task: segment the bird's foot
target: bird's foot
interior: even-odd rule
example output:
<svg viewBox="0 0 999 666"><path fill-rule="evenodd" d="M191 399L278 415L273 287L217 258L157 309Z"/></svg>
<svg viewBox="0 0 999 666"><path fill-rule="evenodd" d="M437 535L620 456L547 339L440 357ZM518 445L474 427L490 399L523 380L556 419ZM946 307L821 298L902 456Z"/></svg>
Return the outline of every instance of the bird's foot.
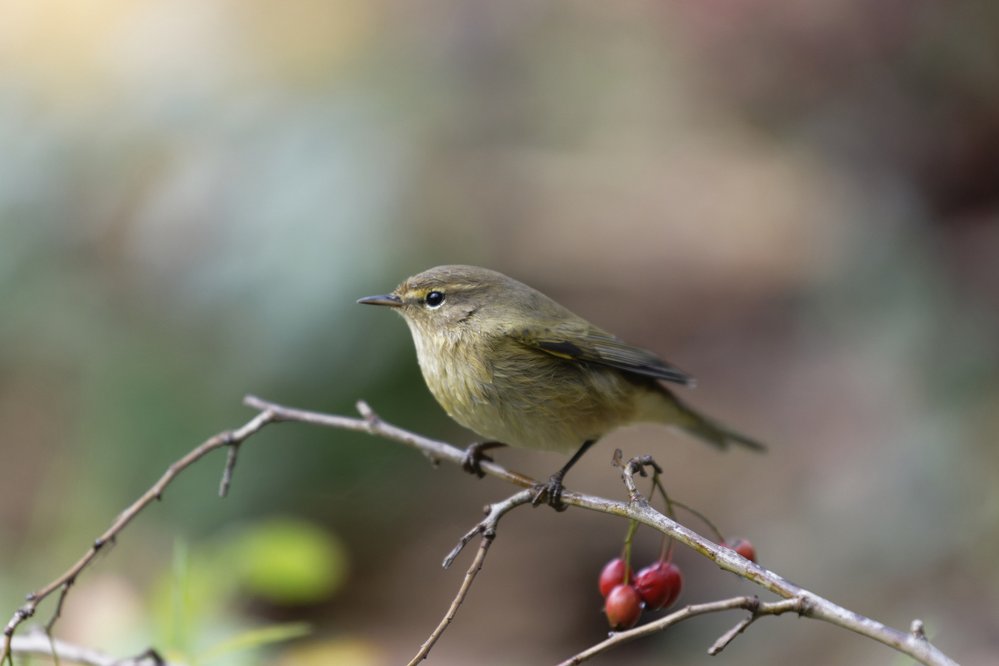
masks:
<svg viewBox="0 0 999 666"><path fill-rule="evenodd" d="M492 458L483 452L487 450L506 446L506 444L495 441L486 441L471 444L466 448L463 460L461 466L465 472L476 475L480 478L484 477L484 472L481 468L481 461L493 462Z"/></svg>
<svg viewBox="0 0 999 666"><path fill-rule="evenodd" d="M552 474L546 483L541 483L537 484L533 487L534 493L531 504L535 507L544 502L551 506L555 510L560 512L566 510L567 506L561 500L563 489L562 479L563 475L559 473Z"/></svg>

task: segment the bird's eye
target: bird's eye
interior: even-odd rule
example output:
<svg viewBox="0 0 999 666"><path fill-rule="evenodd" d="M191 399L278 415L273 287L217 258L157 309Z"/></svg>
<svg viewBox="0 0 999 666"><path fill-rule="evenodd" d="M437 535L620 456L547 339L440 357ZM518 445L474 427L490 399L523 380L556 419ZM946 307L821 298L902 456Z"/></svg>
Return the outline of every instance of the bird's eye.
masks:
<svg viewBox="0 0 999 666"><path fill-rule="evenodd" d="M425 300L426 305L431 308L436 308L443 304L445 297L443 292L434 290L436 291L431 291L426 295Z"/></svg>

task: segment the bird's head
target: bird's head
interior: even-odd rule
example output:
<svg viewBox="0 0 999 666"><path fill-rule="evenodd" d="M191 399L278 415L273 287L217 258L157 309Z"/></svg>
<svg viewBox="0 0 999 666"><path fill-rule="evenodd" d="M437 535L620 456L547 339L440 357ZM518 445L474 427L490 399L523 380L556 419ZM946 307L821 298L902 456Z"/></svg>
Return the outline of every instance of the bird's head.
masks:
<svg viewBox="0 0 999 666"><path fill-rule="evenodd" d="M517 296L526 286L500 273L480 267L460 265L445 265L429 269L405 280L392 293L361 298L358 303L391 307L400 313L408 323L415 337L439 336L454 337L465 331L502 324L504 308L516 307Z"/></svg>

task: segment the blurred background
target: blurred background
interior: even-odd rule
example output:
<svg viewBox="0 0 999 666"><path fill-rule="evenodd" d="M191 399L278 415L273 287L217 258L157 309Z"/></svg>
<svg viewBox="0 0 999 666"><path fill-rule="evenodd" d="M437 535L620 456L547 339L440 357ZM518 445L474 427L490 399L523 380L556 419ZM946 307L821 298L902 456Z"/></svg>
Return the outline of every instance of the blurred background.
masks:
<svg viewBox="0 0 999 666"><path fill-rule="evenodd" d="M767 456L715 451L663 428L632 428L610 435L573 470L568 487L621 499L626 495L610 462L613 450L657 456L672 494L709 515L727 533L751 538L764 565L849 608L903 629L918 616L940 647L964 664L991 662L999 648L999 374L999 5L986 0L795 3L760 0L678 3L246 0L3 0L0 40L0 604L4 623L26 594L60 574L173 461L207 437L247 421L246 392L305 408L349 414L360 397L395 425L464 445L474 438L447 419L423 386L406 326L391 312L354 305L356 297L388 291L406 276L442 262L483 264L532 284L604 328L657 352L699 378L691 403L771 445ZM57 627L58 636L124 656L149 647L190 664L395 664L406 661L435 626L459 586L471 552L445 573L439 562L488 503L512 488L429 465L418 453L366 436L284 424L267 429L243 448L230 497L215 496L224 456L218 453L189 470L79 579ZM619 550L627 525L603 515L537 509L509 515L465 606L433 652L430 663L540 664L562 660L606 636L597 573ZM597 659L594 663L903 663L889 649L818 622L768 618L710 661L705 650L738 616L700 618ZM755 591L682 548L675 557L687 576L683 604ZM564 462L556 455L502 451L499 461L542 478ZM639 530L635 565L655 559L659 540Z"/></svg>

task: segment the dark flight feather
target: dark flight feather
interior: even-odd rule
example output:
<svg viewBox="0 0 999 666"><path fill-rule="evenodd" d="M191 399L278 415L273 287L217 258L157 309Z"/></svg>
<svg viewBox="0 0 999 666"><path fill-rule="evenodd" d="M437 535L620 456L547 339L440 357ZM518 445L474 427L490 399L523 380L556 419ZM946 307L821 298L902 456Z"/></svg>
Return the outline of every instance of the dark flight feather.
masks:
<svg viewBox="0 0 999 666"><path fill-rule="evenodd" d="M565 331L556 329L543 331L521 330L515 336L522 343L560 358L603 365L629 373L676 383L686 386L692 386L696 383L692 376L664 361L652 352L626 344L619 339L593 327L582 330Z"/></svg>

